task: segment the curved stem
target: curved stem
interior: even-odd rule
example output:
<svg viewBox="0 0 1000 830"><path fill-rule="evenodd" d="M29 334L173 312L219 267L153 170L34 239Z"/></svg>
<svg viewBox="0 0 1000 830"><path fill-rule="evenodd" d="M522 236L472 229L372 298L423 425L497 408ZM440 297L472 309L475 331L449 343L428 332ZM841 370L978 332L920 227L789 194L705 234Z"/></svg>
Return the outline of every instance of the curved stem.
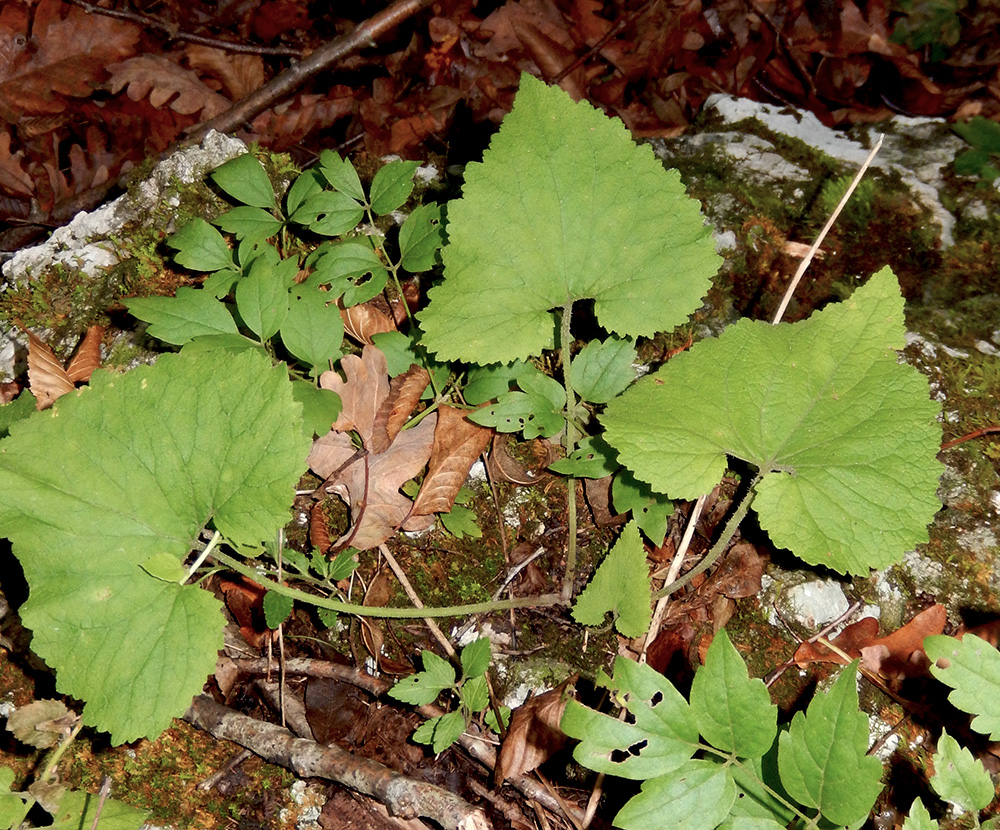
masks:
<svg viewBox="0 0 1000 830"><path fill-rule="evenodd" d="M356 605L318 596L284 585L264 577L254 569L217 550L212 556L234 572L245 576L279 594L313 605L341 613L380 618L417 619L428 617L457 617L471 614L518 608L547 607L561 604L562 600L554 594L464 605L422 609L410 608L378 607Z"/></svg>
<svg viewBox="0 0 1000 830"><path fill-rule="evenodd" d="M754 477L750 484L746 494L728 520L719 538L699 564L680 578L653 594L653 600L670 595L691 582L694 578L708 569L721 557L735 533L740 523L746 515L756 494L756 488L764 475L759 471Z"/></svg>
<svg viewBox="0 0 1000 830"><path fill-rule="evenodd" d="M570 330L573 302L572 298L568 298L562 309L561 318L560 346L566 402L565 421L566 427L565 444L566 456L570 455L574 452L579 435L573 416L576 402L571 379L571 337ZM576 485L577 479L571 475L567 477L567 558L561 593L562 600L567 603L572 598L575 575L577 554L576 546L577 538Z"/></svg>

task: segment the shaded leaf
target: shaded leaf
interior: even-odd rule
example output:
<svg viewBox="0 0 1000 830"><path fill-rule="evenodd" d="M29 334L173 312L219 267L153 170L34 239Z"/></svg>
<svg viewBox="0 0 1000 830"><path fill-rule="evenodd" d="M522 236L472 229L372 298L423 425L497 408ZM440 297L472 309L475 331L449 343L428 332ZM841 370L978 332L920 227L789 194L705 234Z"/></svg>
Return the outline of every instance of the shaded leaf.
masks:
<svg viewBox="0 0 1000 830"><path fill-rule="evenodd" d="M923 804L922 800L918 797L914 801L910 809L909 814L903 822L902 830L938 830L939 824L937 820L931 819L929 812Z"/></svg>
<svg viewBox="0 0 1000 830"><path fill-rule="evenodd" d="M615 628L627 637L638 637L646 631L652 618L650 585L645 551L635 521L626 525L621 535L587 586L578 598L572 610L573 618L581 624L594 626L603 625L607 612L611 611L616 615Z"/></svg>
<svg viewBox="0 0 1000 830"><path fill-rule="evenodd" d="M735 783L728 769L704 760L690 760L670 775L654 778L643 782L640 793L629 801L615 817L614 824L624 830L714 830L728 814L737 794Z"/></svg>
<svg viewBox="0 0 1000 830"><path fill-rule="evenodd" d="M828 821L848 825L866 818L882 787L880 780L883 769L878 759L868 755L869 730L867 717L859 710L856 686L856 663L842 671L830 691L817 693L804 713L796 713L787 732L780 734L778 764L782 783L789 794L802 804L817 808Z"/></svg>
<svg viewBox="0 0 1000 830"><path fill-rule="evenodd" d="M566 707L568 689L576 680L575 674L555 688L534 696L513 711L506 737L501 747L494 776L498 782L518 777L537 768L565 745L567 736L560 728L560 722Z"/></svg>

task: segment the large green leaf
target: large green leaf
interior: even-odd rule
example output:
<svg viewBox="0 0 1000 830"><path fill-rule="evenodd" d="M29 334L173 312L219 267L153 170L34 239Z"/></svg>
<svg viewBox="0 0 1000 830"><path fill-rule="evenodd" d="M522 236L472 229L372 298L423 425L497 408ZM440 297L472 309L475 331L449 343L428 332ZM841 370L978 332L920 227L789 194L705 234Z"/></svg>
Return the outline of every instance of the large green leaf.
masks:
<svg viewBox="0 0 1000 830"><path fill-rule="evenodd" d="M773 541L810 563L856 574L897 562L906 550L927 539L926 527L940 505L935 493L942 467L935 457L940 445L939 406L929 399L927 381L917 370L898 361L895 350L904 346L903 302L892 271L884 268L845 302L827 307L804 322L774 326L745 319L727 329L718 339L703 341L611 402L602 418L608 442L619 451L619 460L655 489L688 500L710 491L724 475L729 455L749 461L764 474L753 506Z"/></svg>
<svg viewBox="0 0 1000 830"><path fill-rule="evenodd" d="M750 679L745 662L730 641L726 632L723 628L716 635L707 652L705 664L695 675L690 694L691 707L702 736L717 748L744 758L762 757L771 746L776 734L777 708L771 701L767 688L760 679Z"/></svg>
<svg viewBox="0 0 1000 830"><path fill-rule="evenodd" d="M287 521L292 496L310 444L299 426L301 405L295 403L285 369L272 367L263 352L214 350L194 355L164 355L153 367L141 367L123 376L98 371L80 394L63 396L50 411L12 426L11 435L0 443L0 533L11 539L31 592L20 613L33 634L32 649L56 670L58 690L86 701L84 720L111 733L114 743L160 734L172 717L183 713L214 666L224 623L219 602L206 591L153 577L142 564L168 553L179 561L190 553L207 521L236 544L256 544L271 537Z"/></svg>
<svg viewBox="0 0 1000 830"><path fill-rule="evenodd" d="M881 789L881 764L877 758L867 755L869 736L868 718L859 710L856 684L857 668L856 661L843 671L829 691L817 694L810 703L806 713L796 713L787 732L780 735L778 765L782 783L789 794L801 803L818 809L826 819L837 824L849 825L866 817Z"/></svg>
<svg viewBox="0 0 1000 830"><path fill-rule="evenodd" d="M163 296L127 299L125 304L133 316L150 324L148 330L149 334L174 345L183 345L198 336L225 334L239 334L233 319L226 305L218 300L212 292L188 287L179 287L174 298Z"/></svg>
<svg viewBox="0 0 1000 830"><path fill-rule="evenodd" d="M991 644L972 634L966 634L961 640L943 635L937 635L925 638L924 648L928 658L932 661L931 672L937 679L954 689L949 696L950 702L956 707L975 716L971 724L972 728L979 732L990 735L990 740L1000 740L1000 652Z"/></svg>
<svg viewBox="0 0 1000 830"><path fill-rule="evenodd" d="M563 91L523 74L514 105L481 162L467 165L462 198L448 204L448 244L442 251L446 279L429 292L430 304L419 316L426 346L441 357L482 364L525 358L553 345L555 325L550 309L563 307L569 299L593 298L597 319L604 328L621 336L649 335L681 324L698 306L720 261L696 202L687 196L677 171L665 171L648 146L636 146L625 127L584 102L574 103Z"/></svg>

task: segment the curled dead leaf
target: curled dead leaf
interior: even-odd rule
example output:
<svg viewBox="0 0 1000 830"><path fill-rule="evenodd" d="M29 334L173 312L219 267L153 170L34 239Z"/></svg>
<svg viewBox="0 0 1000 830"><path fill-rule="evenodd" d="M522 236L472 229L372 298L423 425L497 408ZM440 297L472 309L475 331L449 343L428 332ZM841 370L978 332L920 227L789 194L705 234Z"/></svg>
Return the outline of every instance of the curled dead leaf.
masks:
<svg viewBox="0 0 1000 830"><path fill-rule="evenodd" d="M345 308L338 302L346 334L362 344L373 345L372 335L397 330L396 322L391 318L371 303L364 303Z"/></svg>
<svg viewBox="0 0 1000 830"><path fill-rule="evenodd" d="M438 418L434 442L427 472L415 502L412 515L417 516L449 511L473 464L485 450L493 434L493 430L474 424L468 420L466 411L447 406L441 406L438 411Z"/></svg>
<svg viewBox="0 0 1000 830"><path fill-rule="evenodd" d="M568 737L558 728L566 705L568 691L576 682L578 675L573 674L557 687L532 698L513 712L507 734L500 751L495 769L495 776L498 783L533 770L562 748Z"/></svg>
<svg viewBox="0 0 1000 830"><path fill-rule="evenodd" d="M36 405L39 410L47 408L61 396L75 389L75 383L89 381L94 370L100 366L100 347L104 329L100 326L91 326L79 346L67 369L64 368L50 347L32 332L27 333L29 343L28 358L28 368L29 386L37 401Z"/></svg>

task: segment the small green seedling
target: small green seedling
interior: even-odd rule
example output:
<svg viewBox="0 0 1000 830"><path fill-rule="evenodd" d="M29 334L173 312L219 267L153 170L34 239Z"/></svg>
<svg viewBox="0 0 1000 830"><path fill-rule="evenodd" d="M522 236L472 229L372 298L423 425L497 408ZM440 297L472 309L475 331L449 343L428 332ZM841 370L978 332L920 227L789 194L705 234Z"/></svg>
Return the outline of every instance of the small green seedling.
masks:
<svg viewBox="0 0 1000 830"><path fill-rule="evenodd" d="M416 742L432 746L435 753L440 753L453 744L468 727L474 716L485 711L485 722L495 731L500 732L494 713L487 710L490 704L486 673L492 657L489 638L480 638L467 645L461 652L462 675L456 679L456 669L447 661L428 650L422 652L423 670L399 682L390 690L389 695L400 701L418 706L434 703L444 691L457 698L458 708L444 715L428 719L412 735ZM500 707L505 726L511 712L507 707Z"/></svg>
<svg viewBox="0 0 1000 830"><path fill-rule="evenodd" d="M1000 124L979 115L966 122L953 124L952 129L973 147L957 156L954 162L955 171L962 175L978 176L986 183L994 181L1000 174Z"/></svg>

